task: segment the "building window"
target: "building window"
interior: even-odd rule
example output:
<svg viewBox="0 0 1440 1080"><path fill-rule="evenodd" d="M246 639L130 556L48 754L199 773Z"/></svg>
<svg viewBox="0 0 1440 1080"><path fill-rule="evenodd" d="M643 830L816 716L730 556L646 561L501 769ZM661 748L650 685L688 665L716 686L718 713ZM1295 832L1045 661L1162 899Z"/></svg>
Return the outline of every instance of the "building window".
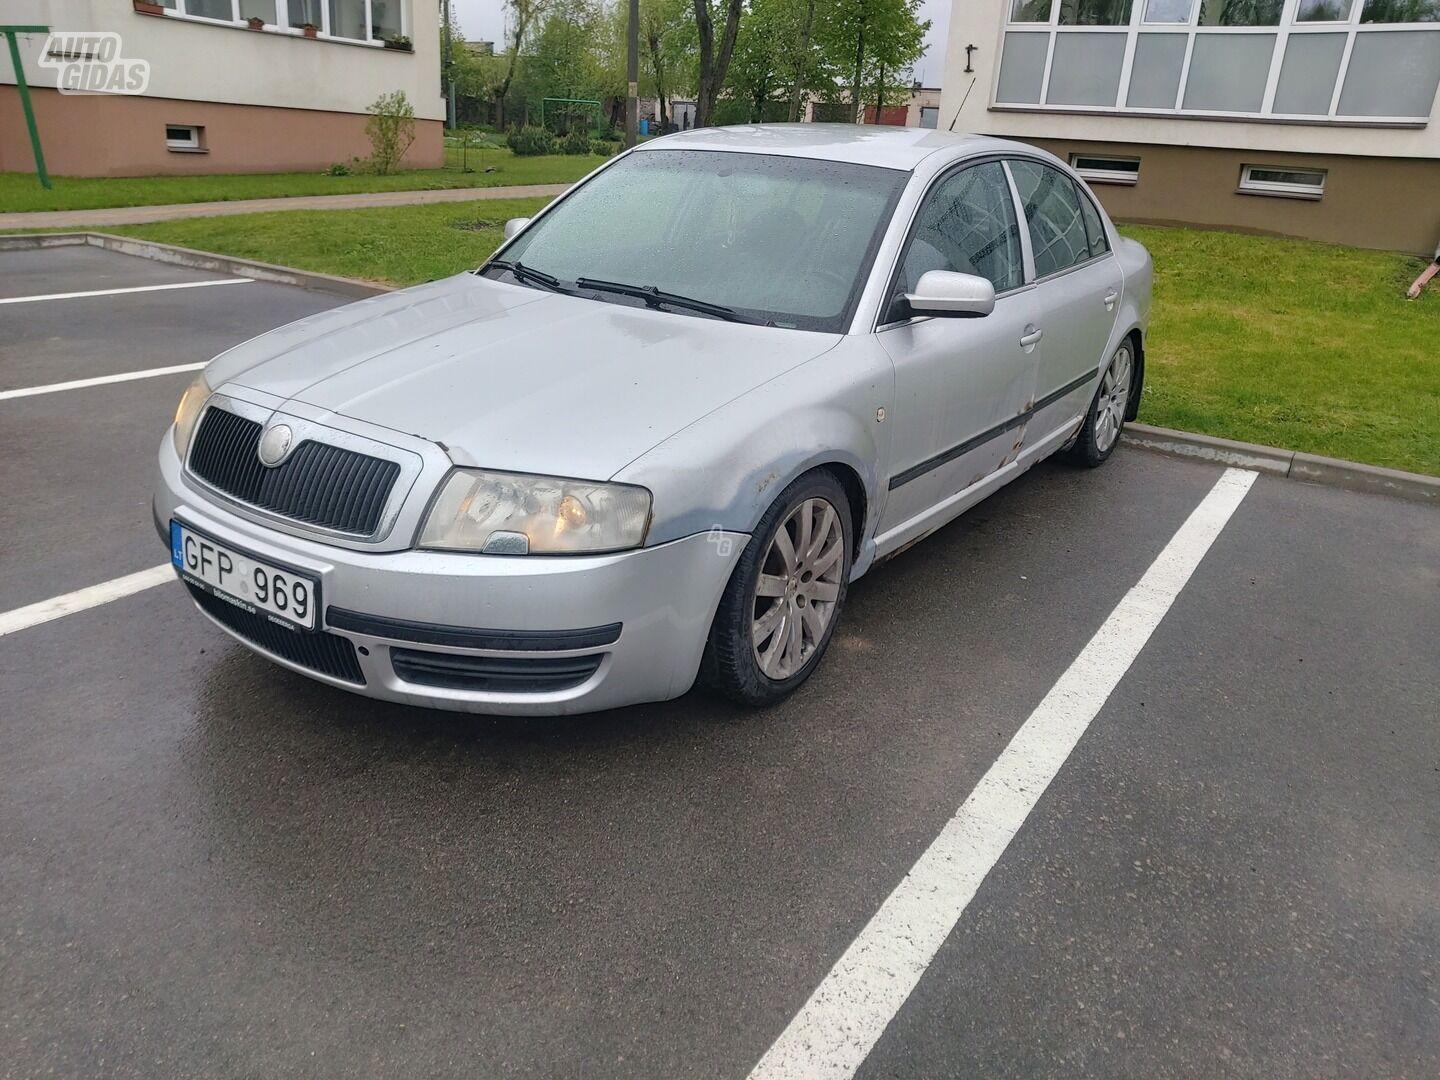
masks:
<svg viewBox="0 0 1440 1080"><path fill-rule="evenodd" d="M307 26L314 27L319 36L378 45L393 39L409 37L408 6L411 0L157 0L175 17L243 26L256 17L275 32L298 33Z"/></svg>
<svg viewBox="0 0 1440 1080"><path fill-rule="evenodd" d="M1146 0L1144 11L1144 22L1154 24L1189 25L1195 0Z"/></svg>
<svg viewBox="0 0 1440 1080"><path fill-rule="evenodd" d="M1323 194L1326 176L1325 170L1309 169L1298 169L1253 165L1243 165L1238 189L1244 193L1262 195L1319 200Z"/></svg>
<svg viewBox="0 0 1440 1080"><path fill-rule="evenodd" d="M1360 21L1366 24L1428 23L1440 23L1440 0L1365 0Z"/></svg>
<svg viewBox="0 0 1440 1080"><path fill-rule="evenodd" d="M1138 157L1116 157L1077 153L1070 156L1070 163L1079 175L1093 183L1136 185L1141 161Z"/></svg>
<svg viewBox="0 0 1440 1080"><path fill-rule="evenodd" d="M251 18L260 18L266 25L279 25L280 21L276 18L276 0L238 0L237 14L240 21L247 21Z"/></svg>
<svg viewBox="0 0 1440 1080"><path fill-rule="evenodd" d="M1012 0L1011 8L1010 21L1018 23L1049 23L1051 18L1052 0Z"/></svg>
<svg viewBox="0 0 1440 1080"><path fill-rule="evenodd" d="M329 0L328 6L329 22L328 32L330 36L358 40L365 40L367 31L366 0Z"/></svg>
<svg viewBox="0 0 1440 1080"><path fill-rule="evenodd" d="M203 142L203 127L192 125L182 125L170 124L165 127L167 149L175 151L200 151L204 149Z"/></svg>
<svg viewBox="0 0 1440 1080"><path fill-rule="evenodd" d="M308 24L320 29L324 24L324 19L321 0L288 0L288 25L295 29L302 29Z"/></svg>
<svg viewBox="0 0 1440 1080"><path fill-rule="evenodd" d="M234 6L231 0L185 0L185 14L195 17L228 22L235 20Z"/></svg>
<svg viewBox="0 0 1440 1080"><path fill-rule="evenodd" d="M992 101L993 107L1084 112L1128 111L1212 119L1270 118L1314 123L1357 122L1417 128L1431 116L1440 86L1440 0L1007 0L1008 27L1004 33Z"/></svg>
<svg viewBox="0 0 1440 1080"><path fill-rule="evenodd" d="M1299 0L1295 17L1296 23L1348 23L1355 0Z"/></svg>
<svg viewBox="0 0 1440 1080"><path fill-rule="evenodd" d="M1201 0L1198 26L1256 27L1278 26L1285 6L1284 0L1250 0L1244 3L1234 3L1227 0Z"/></svg>
<svg viewBox="0 0 1440 1080"><path fill-rule="evenodd" d="M1130 22L1131 0L1059 0L1059 24L1063 26L1127 26Z"/></svg>

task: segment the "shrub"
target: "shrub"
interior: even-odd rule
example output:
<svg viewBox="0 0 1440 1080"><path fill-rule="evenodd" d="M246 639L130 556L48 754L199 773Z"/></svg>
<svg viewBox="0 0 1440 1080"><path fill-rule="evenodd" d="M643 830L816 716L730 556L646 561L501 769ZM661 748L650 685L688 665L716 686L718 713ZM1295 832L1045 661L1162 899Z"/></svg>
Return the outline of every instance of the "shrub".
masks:
<svg viewBox="0 0 1440 1080"><path fill-rule="evenodd" d="M555 140L549 131L541 127L530 126L514 129L507 138L507 144L516 156L536 156L552 154L556 152Z"/></svg>
<svg viewBox="0 0 1440 1080"><path fill-rule="evenodd" d="M603 139L596 139L591 142L591 146L590 153L604 157L608 157L615 153L617 149L617 144Z"/></svg>
<svg viewBox="0 0 1440 1080"><path fill-rule="evenodd" d="M328 170L328 175L338 177L351 175L352 170L345 162L338 162L331 165Z"/></svg>
<svg viewBox="0 0 1440 1080"><path fill-rule="evenodd" d="M565 137L561 144L561 148L566 155L589 155L592 151L592 144L588 132L581 130L573 130Z"/></svg>
<svg viewBox="0 0 1440 1080"><path fill-rule="evenodd" d="M402 90L387 94L383 94L366 110L370 115L366 125L366 131L372 146L371 165L377 174L386 175L399 164L415 139L414 109Z"/></svg>

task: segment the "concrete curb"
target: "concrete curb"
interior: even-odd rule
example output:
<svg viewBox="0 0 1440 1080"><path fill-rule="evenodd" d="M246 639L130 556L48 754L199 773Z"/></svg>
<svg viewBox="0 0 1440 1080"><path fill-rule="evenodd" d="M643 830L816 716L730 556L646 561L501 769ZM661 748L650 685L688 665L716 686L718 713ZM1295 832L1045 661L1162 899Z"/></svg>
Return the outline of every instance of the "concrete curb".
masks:
<svg viewBox="0 0 1440 1080"><path fill-rule="evenodd" d="M359 299L394 291L390 286L259 262L100 232L0 235L0 252L84 245L193 269L244 277Z"/></svg>
<svg viewBox="0 0 1440 1080"><path fill-rule="evenodd" d="M1276 448L1132 423L1125 427L1121 438L1126 444L1170 455L1251 469L1299 481L1387 495L1440 506L1440 478Z"/></svg>

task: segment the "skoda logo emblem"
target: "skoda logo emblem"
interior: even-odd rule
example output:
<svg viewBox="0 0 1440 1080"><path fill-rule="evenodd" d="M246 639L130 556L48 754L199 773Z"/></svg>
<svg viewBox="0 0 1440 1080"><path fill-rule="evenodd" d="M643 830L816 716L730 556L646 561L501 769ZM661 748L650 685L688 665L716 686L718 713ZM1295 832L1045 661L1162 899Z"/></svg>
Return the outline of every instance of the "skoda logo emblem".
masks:
<svg viewBox="0 0 1440 1080"><path fill-rule="evenodd" d="M291 449L293 438L293 431L288 425L278 424L266 430L261 438L258 449L258 455L262 464L273 467L281 463Z"/></svg>

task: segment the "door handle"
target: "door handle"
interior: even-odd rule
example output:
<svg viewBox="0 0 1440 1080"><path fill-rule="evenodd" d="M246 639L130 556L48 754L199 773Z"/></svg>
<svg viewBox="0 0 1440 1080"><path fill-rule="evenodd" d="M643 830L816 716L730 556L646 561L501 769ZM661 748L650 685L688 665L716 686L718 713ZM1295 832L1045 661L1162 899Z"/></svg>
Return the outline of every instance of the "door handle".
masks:
<svg viewBox="0 0 1440 1080"><path fill-rule="evenodd" d="M1104 297L1104 303L1107 311L1113 311L1114 307L1119 295L1118 291L1112 288Z"/></svg>
<svg viewBox="0 0 1440 1080"><path fill-rule="evenodd" d="M1022 347L1028 349L1037 344L1043 336L1043 331L1030 325L1019 340Z"/></svg>

